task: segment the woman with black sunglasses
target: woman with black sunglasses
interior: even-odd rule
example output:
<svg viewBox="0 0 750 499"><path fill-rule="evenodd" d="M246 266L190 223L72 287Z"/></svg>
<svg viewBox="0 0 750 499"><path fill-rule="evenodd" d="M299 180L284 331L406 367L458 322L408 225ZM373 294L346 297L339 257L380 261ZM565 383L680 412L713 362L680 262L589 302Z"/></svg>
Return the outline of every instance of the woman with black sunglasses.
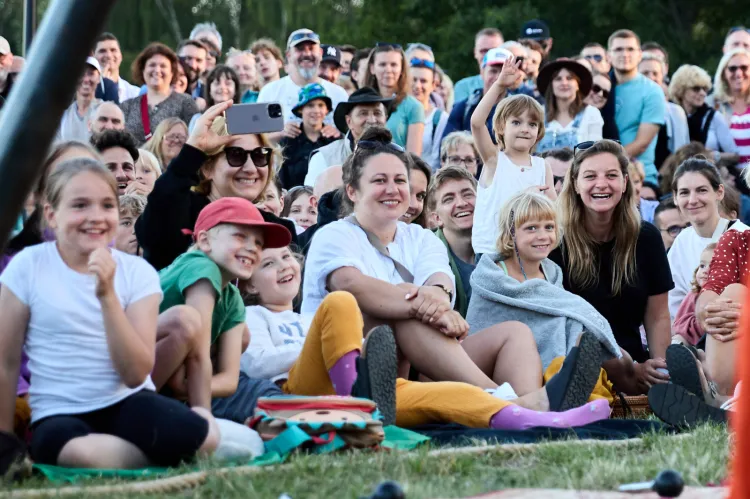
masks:
<svg viewBox="0 0 750 499"><path fill-rule="evenodd" d="M750 124L750 51L743 48L736 48L726 52L719 63L714 79L714 94L710 100L709 104L722 113L730 126L730 130L737 145L741 163L750 162L750 138L747 132L747 128Z"/></svg>
<svg viewBox="0 0 750 499"><path fill-rule="evenodd" d="M180 152L154 186L154 190L149 194L147 207L136 224L136 233L139 243L144 248L144 257L158 270L168 266L178 256L188 249L192 239L182 231L193 226L201 209L211 202L224 197L240 197L255 202L262 201L267 186L273 181L277 156L264 135L228 135L224 113L233 101L225 101L212 106L198 119L190 136ZM284 225L293 235L293 242L297 243L292 221L281 219L270 213L261 211L265 221Z"/></svg>

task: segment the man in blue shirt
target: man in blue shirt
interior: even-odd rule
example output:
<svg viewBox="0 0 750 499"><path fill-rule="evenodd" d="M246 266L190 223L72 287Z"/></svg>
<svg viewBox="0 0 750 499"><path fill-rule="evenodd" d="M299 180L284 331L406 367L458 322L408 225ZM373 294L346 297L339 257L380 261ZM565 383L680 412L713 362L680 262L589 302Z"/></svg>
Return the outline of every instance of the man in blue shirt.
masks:
<svg viewBox="0 0 750 499"><path fill-rule="evenodd" d="M610 37L608 43L608 57L613 68L617 84L615 96L615 119L621 142L629 156L637 158L643 163L646 175L646 181L658 183L657 170L654 163L657 135L661 125L665 123L666 104L663 91L658 85L637 72L642 56L640 39L633 31L624 29L614 32Z"/></svg>
<svg viewBox="0 0 750 499"><path fill-rule="evenodd" d="M482 62L485 55L490 49L500 47L504 42L502 33L497 28L484 28L477 33L475 37L474 56L481 70ZM454 87L454 102L458 102L467 99L478 89L483 89L483 82L481 74L465 78L457 82Z"/></svg>

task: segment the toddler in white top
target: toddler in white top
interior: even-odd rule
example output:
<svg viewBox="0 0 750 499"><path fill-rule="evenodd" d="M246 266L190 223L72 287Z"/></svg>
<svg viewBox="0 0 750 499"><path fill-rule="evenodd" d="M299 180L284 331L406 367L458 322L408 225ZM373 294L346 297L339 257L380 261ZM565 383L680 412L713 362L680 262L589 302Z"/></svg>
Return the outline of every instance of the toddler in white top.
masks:
<svg viewBox="0 0 750 499"><path fill-rule="evenodd" d="M508 89L512 89L524 76L512 55L502 61L502 69L497 79L485 94L473 114L471 120L472 133L484 165L479 181L472 238L472 245L476 254L494 253L498 235L498 217L504 203L518 192L529 189L541 192L554 201L556 197L553 174L550 167L543 158L530 156L536 145L544 137L544 110L533 98L523 95L504 97ZM486 125L487 118L492 108L501 97L493 118L493 126L498 146L493 143ZM493 58L486 58L485 70L492 70Z"/></svg>

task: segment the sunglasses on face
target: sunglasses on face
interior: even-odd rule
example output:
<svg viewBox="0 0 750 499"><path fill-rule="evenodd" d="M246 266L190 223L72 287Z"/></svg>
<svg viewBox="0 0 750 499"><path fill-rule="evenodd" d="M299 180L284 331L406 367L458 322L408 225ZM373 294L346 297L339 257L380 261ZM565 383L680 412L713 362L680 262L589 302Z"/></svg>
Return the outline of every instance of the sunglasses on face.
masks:
<svg viewBox="0 0 750 499"><path fill-rule="evenodd" d="M311 41L315 41L320 42L319 36L315 33L305 32L301 32L303 33L298 33L292 37L289 41L289 45L293 44L293 43L303 39L306 39Z"/></svg>
<svg viewBox="0 0 750 499"><path fill-rule="evenodd" d="M415 58L410 59L410 67L425 68L435 70L435 63L432 61L423 59Z"/></svg>
<svg viewBox="0 0 750 499"><path fill-rule="evenodd" d="M377 42L375 45L376 48L383 48L397 50L402 50L402 46L400 44L384 42Z"/></svg>
<svg viewBox="0 0 750 499"><path fill-rule="evenodd" d="M595 83L592 87L592 93L597 94L601 94L604 99L608 99L609 95L610 95L610 91L607 90L596 84Z"/></svg>
<svg viewBox="0 0 750 499"><path fill-rule="evenodd" d="M750 66L746 65L738 65L736 66L729 66L728 65L727 70L732 74L736 73L739 69L742 73L747 73L750 68Z"/></svg>
<svg viewBox="0 0 750 499"><path fill-rule="evenodd" d="M728 36L736 32L744 31L745 32L750 33L750 29L744 26L737 26L730 28L726 36Z"/></svg>
<svg viewBox="0 0 750 499"><path fill-rule="evenodd" d="M602 62L603 58L604 57L600 54L593 54L589 55L585 55L584 58L588 60L593 61L597 63Z"/></svg>
<svg viewBox="0 0 750 499"><path fill-rule="evenodd" d="M393 142L387 143L382 142L378 141L360 140L357 144L356 149L360 149L371 150L379 148L385 148L402 154L405 153L405 149L399 145Z"/></svg>
<svg viewBox="0 0 750 499"><path fill-rule="evenodd" d="M694 91L692 92L698 93L702 91L708 93L709 89L709 88L702 86L693 86L695 87L690 87L690 90Z"/></svg>
<svg viewBox="0 0 750 499"><path fill-rule="evenodd" d="M689 224L688 224L684 226L676 225L672 225L668 227L665 229L660 229L661 232L666 232L672 237L677 237L681 232L683 230L690 226Z"/></svg>
<svg viewBox="0 0 750 499"><path fill-rule="evenodd" d="M233 167L241 167L245 165L249 156L256 167L268 167L272 153L272 148L260 147L250 150L239 147L225 147L224 151L228 164Z"/></svg>

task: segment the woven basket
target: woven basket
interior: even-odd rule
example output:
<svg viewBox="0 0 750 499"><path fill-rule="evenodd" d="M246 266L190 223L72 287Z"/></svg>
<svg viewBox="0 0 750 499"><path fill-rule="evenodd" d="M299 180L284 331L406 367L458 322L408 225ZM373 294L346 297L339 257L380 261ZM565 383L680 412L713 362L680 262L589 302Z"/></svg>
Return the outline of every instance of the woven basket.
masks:
<svg viewBox="0 0 750 499"><path fill-rule="evenodd" d="M621 419L628 418L636 418L640 419L645 418L653 413L649 407L647 395L629 396L619 393L615 400L614 404L612 408L611 418L617 418Z"/></svg>

